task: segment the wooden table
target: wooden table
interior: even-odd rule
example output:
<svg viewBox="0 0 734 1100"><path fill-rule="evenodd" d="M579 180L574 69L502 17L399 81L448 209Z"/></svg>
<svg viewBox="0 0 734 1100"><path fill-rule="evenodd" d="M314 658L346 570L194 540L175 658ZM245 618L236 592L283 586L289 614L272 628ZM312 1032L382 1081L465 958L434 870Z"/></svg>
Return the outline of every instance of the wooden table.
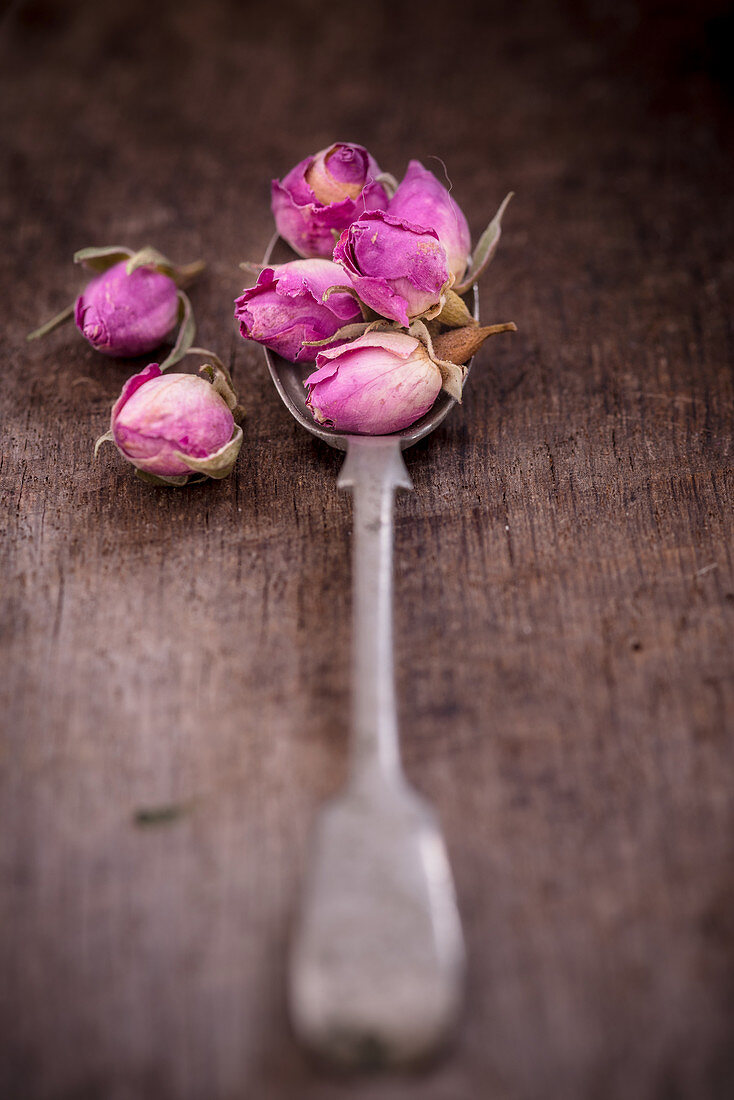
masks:
<svg viewBox="0 0 734 1100"><path fill-rule="evenodd" d="M734 840L732 486L732 115L723 63L732 25L715 2L699 13L634 5L350 5L127 0L115 5L36 0L6 10L0 47L4 160L2 294L6 315L2 396L3 648L1 1095L16 1100L315 1100L588 1100L731 1097L734 1093ZM261 353L234 333L231 303L244 281L237 262L260 256L271 233L268 180L335 139L362 141L398 176L410 157L442 157L476 236L508 188L516 190L499 255L481 285L483 319L518 322L519 335L497 337L478 355L463 407L407 458L416 493L400 497L397 513L397 661L405 762L412 781L435 802L445 827L471 954L465 1020L451 1055L419 1076L345 1080L326 1076L295 1048L285 1019L284 950L315 811L343 777L348 699L350 501L334 488L340 458L296 427L270 385ZM180 492L139 483L111 447L93 462L91 446L133 364L96 355L70 326L31 346L23 335L72 298L84 281L70 257L82 245L151 243L181 261L206 258L209 271L192 293L202 342L230 361L248 411L242 455L232 478Z"/></svg>

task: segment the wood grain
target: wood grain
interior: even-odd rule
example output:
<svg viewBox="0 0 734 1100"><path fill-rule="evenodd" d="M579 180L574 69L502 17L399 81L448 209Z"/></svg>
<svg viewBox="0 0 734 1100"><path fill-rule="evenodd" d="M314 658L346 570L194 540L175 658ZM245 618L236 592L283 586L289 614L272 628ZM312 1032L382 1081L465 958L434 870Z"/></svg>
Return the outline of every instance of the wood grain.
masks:
<svg viewBox="0 0 734 1100"><path fill-rule="evenodd" d="M0 47L4 243L0 272L6 309L2 447L2 897L0 1094L14 1099L298 1100L614 1100L728 1098L734 1089L734 842L732 481L732 284L731 107L719 60L731 25L716 3L695 14L640 5L378 5L337 11L323 2L98 4L35 0L5 10ZM466 1017L452 1054L419 1077L336 1080L305 1060L290 1040L284 1008L284 950L315 808L343 777L349 636L349 499L335 493L339 457L300 431L279 403L257 349L241 343L231 324L241 259L259 257L271 233L268 180L336 138L367 143L384 169L401 174L410 156L443 158L476 237L508 188L516 191L499 254L481 284L483 321L516 320L519 334L493 337L477 358L463 407L407 459L416 490L397 505L397 656L405 761L413 782L435 802L447 834L471 954ZM112 242L155 245L179 261L206 258L209 271L192 293L202 343L229 359L248 410L242 455L232 478L179 493L138 483L111 448L94 463L90 449L132 364L102 359L67 328L30 347L23 335L73 297L82 280L69 261L76 247Z"/></svg>

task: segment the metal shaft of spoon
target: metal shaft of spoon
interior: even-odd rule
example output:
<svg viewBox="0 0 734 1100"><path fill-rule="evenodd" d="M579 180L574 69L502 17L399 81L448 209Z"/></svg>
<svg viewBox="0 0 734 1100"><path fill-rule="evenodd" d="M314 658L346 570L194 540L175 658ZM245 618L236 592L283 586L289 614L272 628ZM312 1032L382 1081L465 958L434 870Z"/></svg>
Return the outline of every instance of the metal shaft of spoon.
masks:
<svg viewBox="0 0 734 1100"><path fill-rule="evenodd" d="M400 776L400 767L393 648L393 507L396 488L412 489L412 483L404 463L398 440L394 438L352 437L338 483L339 488L351 488L354 499L353 537L353 576L352 741L350 755L350 781L356 784L367 781L376 770L386 779Z"/></svg>
<svg viewBox="0 0 734 1100"><path fill-rule="evenodd" d="M351 489L354 499L353 566L353 700L349 779L344 791L323 808L317 822L313 855L293 944L290 972L290 1009L295 1031L306 1045L331 1061L355 1068L415 1063L435 1052L450 1034L460 1007L463 966L463 942L451 875L440 829L428 804L405 782L400 765L393 661L392 618L393 499L396 488L412 488L402 457L399 438L350 437L339 487Z"/></svg>

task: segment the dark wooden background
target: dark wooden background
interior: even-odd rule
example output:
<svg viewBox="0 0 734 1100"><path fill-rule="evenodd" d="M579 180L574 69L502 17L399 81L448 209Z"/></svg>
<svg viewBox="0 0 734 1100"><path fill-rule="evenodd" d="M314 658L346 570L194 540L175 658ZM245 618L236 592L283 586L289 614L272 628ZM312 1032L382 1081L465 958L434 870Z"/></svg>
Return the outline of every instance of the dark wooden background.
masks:
<svg viewBox="0 0 734 1100"><path fill-rule="evenodd" d="M704 1100L734 1096L734 839L732 486L732 294L731 19L721 5L586 3L347 4L32 0L7 7L0 34L4 342L2 370L2 910L0 1095L16 1100ZM271 233L268 180L335 139L363 141L398 176L411 156L443 158L475 235L510 187L516 191L501 249L480 290L485 321L516 320L519 335L499 337L478 355L463 408L407 458L416 489L397 503L397 658L405 763L413 782L435 802L445 827L471 956L465 1017L453 1053L423 1075L347 1081L321 1073L293 1046L284 1011L284 950L315 808L343 777L348 696L350 503L334 489L340 458L299 429L278 401L258 350L234 334L231 302L243 283L237 261L260 256ZM151 243L182 261L206 258L209 271L193 292L201 342L229 359L249 412L241 458L231 479L181 492L142 485L110 447L94 463L90 449L126 376L141 367L94 354L69 327L30 347L23 334L71 299L83 282L70 257L82 245Z"/></svg>

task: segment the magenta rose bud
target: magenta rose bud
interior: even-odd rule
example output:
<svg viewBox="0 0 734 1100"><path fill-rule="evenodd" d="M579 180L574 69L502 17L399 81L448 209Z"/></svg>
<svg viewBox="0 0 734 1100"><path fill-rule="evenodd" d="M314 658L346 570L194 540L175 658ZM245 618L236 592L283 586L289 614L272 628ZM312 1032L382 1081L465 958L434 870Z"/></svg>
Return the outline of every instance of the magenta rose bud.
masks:
<svg viewBox="0 0 734 1100"><path fill-rule="evenodd" d="M234 441L233 436L241 431L235 425L233 413L214 385L198 376L180 373L161 373L158 364L152 364L128 380L112 410L110 430L112 438L121 454L139 470L162 477L174 477L190 474L194 471L211 472L203 467L210 461L215 467L217 457ZM223 476L220 470L210 476Z"/></svg>
<svg viewBox="0 0 734 1100"><path fill-rule="evenodd" d="M127 260L123 260L91 280L75 302L75 323L80 332L96 350L111 356L132 357L144 354L161 344L177 322L179 305L177 285L171 277L151 268L139 267L126 274Z"/></svg>
<svg viewBox="0 0 734 1100"><path fill-rule="evenodd" d="M359 297L378 314L408 326L411 319L424 315L439 304L449 282L449 271L446 253L434 229L425 229L383 211L373 211L363 215L342 234L334 250L334 261L343 268Z"/></svg>
<svg viewBox="0 0 734 1100"><path fill-rule="evenodd" d="M235 317L239 322L242 336L266 346L292 362L314 362L319 348L304 346L306 342L325 340L333 335L344 325L361 320L360 308L352 296L344 292L331 294L326 302L322 300L327 289L345 283L343 270L329 260L313 258L295 261L262 270L255 286L245 290L235 303Z"/></svg>
<svg viewBox="0 0 734 1100"><path fill-rule="evenodd" d="M317 359L317 370L304 382L308 389L307 404L317 422L343 432L376 435L389 434L410 426L431 408L442 387L441 374L421 342L407 334L372 331L354 340L320 353Z"/></svg>
<svg viewBox="0 0 734 1100"><path fill-rule="evenodd" d="M345 143L337 143L298 164L281 180L272 180L272 209L279 234L302 256L331 258L334 246L335 234L339 234L366 210L387 208L388 198L385 190L377 181L381 169L363 146Z"/></svg>
<svg viewBox="0 0 734 1100"><path fill-rule="evenodd" d="M389 203L388 212L399 218L435 231L447 254L450 269L458 283L466 270L471 246L470 232L465 216L448 191L431 172L424 168L418 160L411 160L406 175Z"/></svg>

